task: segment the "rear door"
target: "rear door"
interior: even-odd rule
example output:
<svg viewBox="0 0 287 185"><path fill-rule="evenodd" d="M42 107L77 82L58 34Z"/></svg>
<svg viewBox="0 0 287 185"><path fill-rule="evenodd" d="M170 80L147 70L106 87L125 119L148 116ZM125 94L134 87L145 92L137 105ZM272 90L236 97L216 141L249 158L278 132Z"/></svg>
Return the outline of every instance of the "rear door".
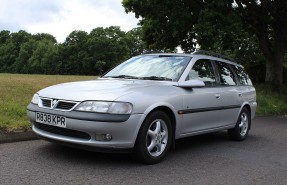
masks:
<svg viewBox="0 0 287 185"><path fill-rule="evenodd" d="M237 119L238 114L242 103L240 99L242 94L241 93L236 76L234 72L231 68L230 64L224 62L216 61L216 68L219 79L219 85L221 89L221 98L220 96L221 111L218 112L218 117L222 124L222 126L226 125L235 124Z"/></svg>
<svg viewBox="0 0 287 185"><path fill-rule="evenodd" d="M232 68L235 73L236 73L238 81L238 87L237 85L238 91L239 101L241 105L245 102L247 102L250 104L257 100L255 100L255 90L249 77L245 71L244 71L243 67L235 65L231 65Z"/></svg>

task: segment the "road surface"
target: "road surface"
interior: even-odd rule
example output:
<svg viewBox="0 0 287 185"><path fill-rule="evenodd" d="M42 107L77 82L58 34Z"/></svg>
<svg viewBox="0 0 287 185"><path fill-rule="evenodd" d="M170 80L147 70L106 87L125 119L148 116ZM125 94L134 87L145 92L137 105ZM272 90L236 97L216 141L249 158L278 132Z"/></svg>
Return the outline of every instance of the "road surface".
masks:
<svg viewBox="0 0 287 185"><path fill-rule="evenodd" d="M269 185L278 184L287 185L287 117L282 116L280 117L257 117L253 122L252 129L248 138L242 142L235 142L228 139L226 132L221 132L183 139L176 141L176 151L171 151L168 156L162 163L154 165L143 165L134 160L131 154L105 154L92 152L69 148L54 144L41 140L30 141L2 144L0 144L0 184L4 185L8 184L15 185L19 184L24 185L43 184L47 185L52 184L103 184L107 185L112 184L147 184L151 185L158 184L164 185L169 184L229 184L227 185L263 184Z"/></svg>

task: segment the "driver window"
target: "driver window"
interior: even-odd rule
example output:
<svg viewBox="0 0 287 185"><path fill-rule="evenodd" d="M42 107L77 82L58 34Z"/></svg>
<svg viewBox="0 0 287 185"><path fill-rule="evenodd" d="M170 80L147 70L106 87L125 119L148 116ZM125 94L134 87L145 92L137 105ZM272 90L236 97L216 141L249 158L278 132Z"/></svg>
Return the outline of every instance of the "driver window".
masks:
<svg viewBox="0 0 287 185"><path fill-rule="evenodd" d="M210 60L203 59L196 61L196 62L193 66L188 75L186 79L187 80L195 79L203 81L205 84L205 86L215 86L216 84L215 74L214 73L211 62Z"/></svg>

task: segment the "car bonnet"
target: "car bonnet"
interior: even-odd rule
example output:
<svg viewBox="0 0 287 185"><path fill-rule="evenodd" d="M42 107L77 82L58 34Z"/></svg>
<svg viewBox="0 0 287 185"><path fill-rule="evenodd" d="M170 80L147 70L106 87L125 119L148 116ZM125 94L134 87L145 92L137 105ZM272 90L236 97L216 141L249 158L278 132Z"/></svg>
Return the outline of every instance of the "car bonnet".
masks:
<svg viewBox="0 0 287 185"><path fill-rule="evenodd" d="M122 96L132 92L137 89L157 84L167 84L172 82L147 81L141 80L132 80L110 79L102 79L100 80L85 81L66 83L60 84L48 87L43 89L38 92L39 96L48 98L68 100L75 101L98 100L109 101L113 101L118 98Z"/></svg>

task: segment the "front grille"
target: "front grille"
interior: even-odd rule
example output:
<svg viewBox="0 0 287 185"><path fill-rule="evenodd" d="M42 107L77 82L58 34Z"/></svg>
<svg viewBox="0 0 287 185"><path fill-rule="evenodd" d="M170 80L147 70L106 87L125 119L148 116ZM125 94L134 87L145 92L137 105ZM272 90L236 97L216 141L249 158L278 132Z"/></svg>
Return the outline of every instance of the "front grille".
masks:
<svg viewBox="0 0 287 185"><path fill-rule="evenodd" d="M57 109L68 110L72 109L76 104L77 103L71 102L59 101L55 108Z"/></svg>
<svg viewBox="0 0 287 185"><path fill-rule="evenodd" d="M51 99L40 99L42 100L42 104L44 107L48 107L51 108L51 101L52 103Z"/></svg>
<svg viewBox="0 0 287 185"><path fill-rule="evenodd" d="M41 108L42 107L48 108L61 110L68 111L75 107L76 106L78 102L68 101L64 100L60 100L48 98L41 98L41 103L39 104Z"/></svg>
<svg viewBox="0 0 287 185"><path fill-rule="evenodd" d="M34 124L36 128L37 128L44 131L55 134L69 137L74 138L89 140L91 139L90 135L84 132L80 131L78 131L70 129L57 127L40 123L36 122Z"/></svg>

